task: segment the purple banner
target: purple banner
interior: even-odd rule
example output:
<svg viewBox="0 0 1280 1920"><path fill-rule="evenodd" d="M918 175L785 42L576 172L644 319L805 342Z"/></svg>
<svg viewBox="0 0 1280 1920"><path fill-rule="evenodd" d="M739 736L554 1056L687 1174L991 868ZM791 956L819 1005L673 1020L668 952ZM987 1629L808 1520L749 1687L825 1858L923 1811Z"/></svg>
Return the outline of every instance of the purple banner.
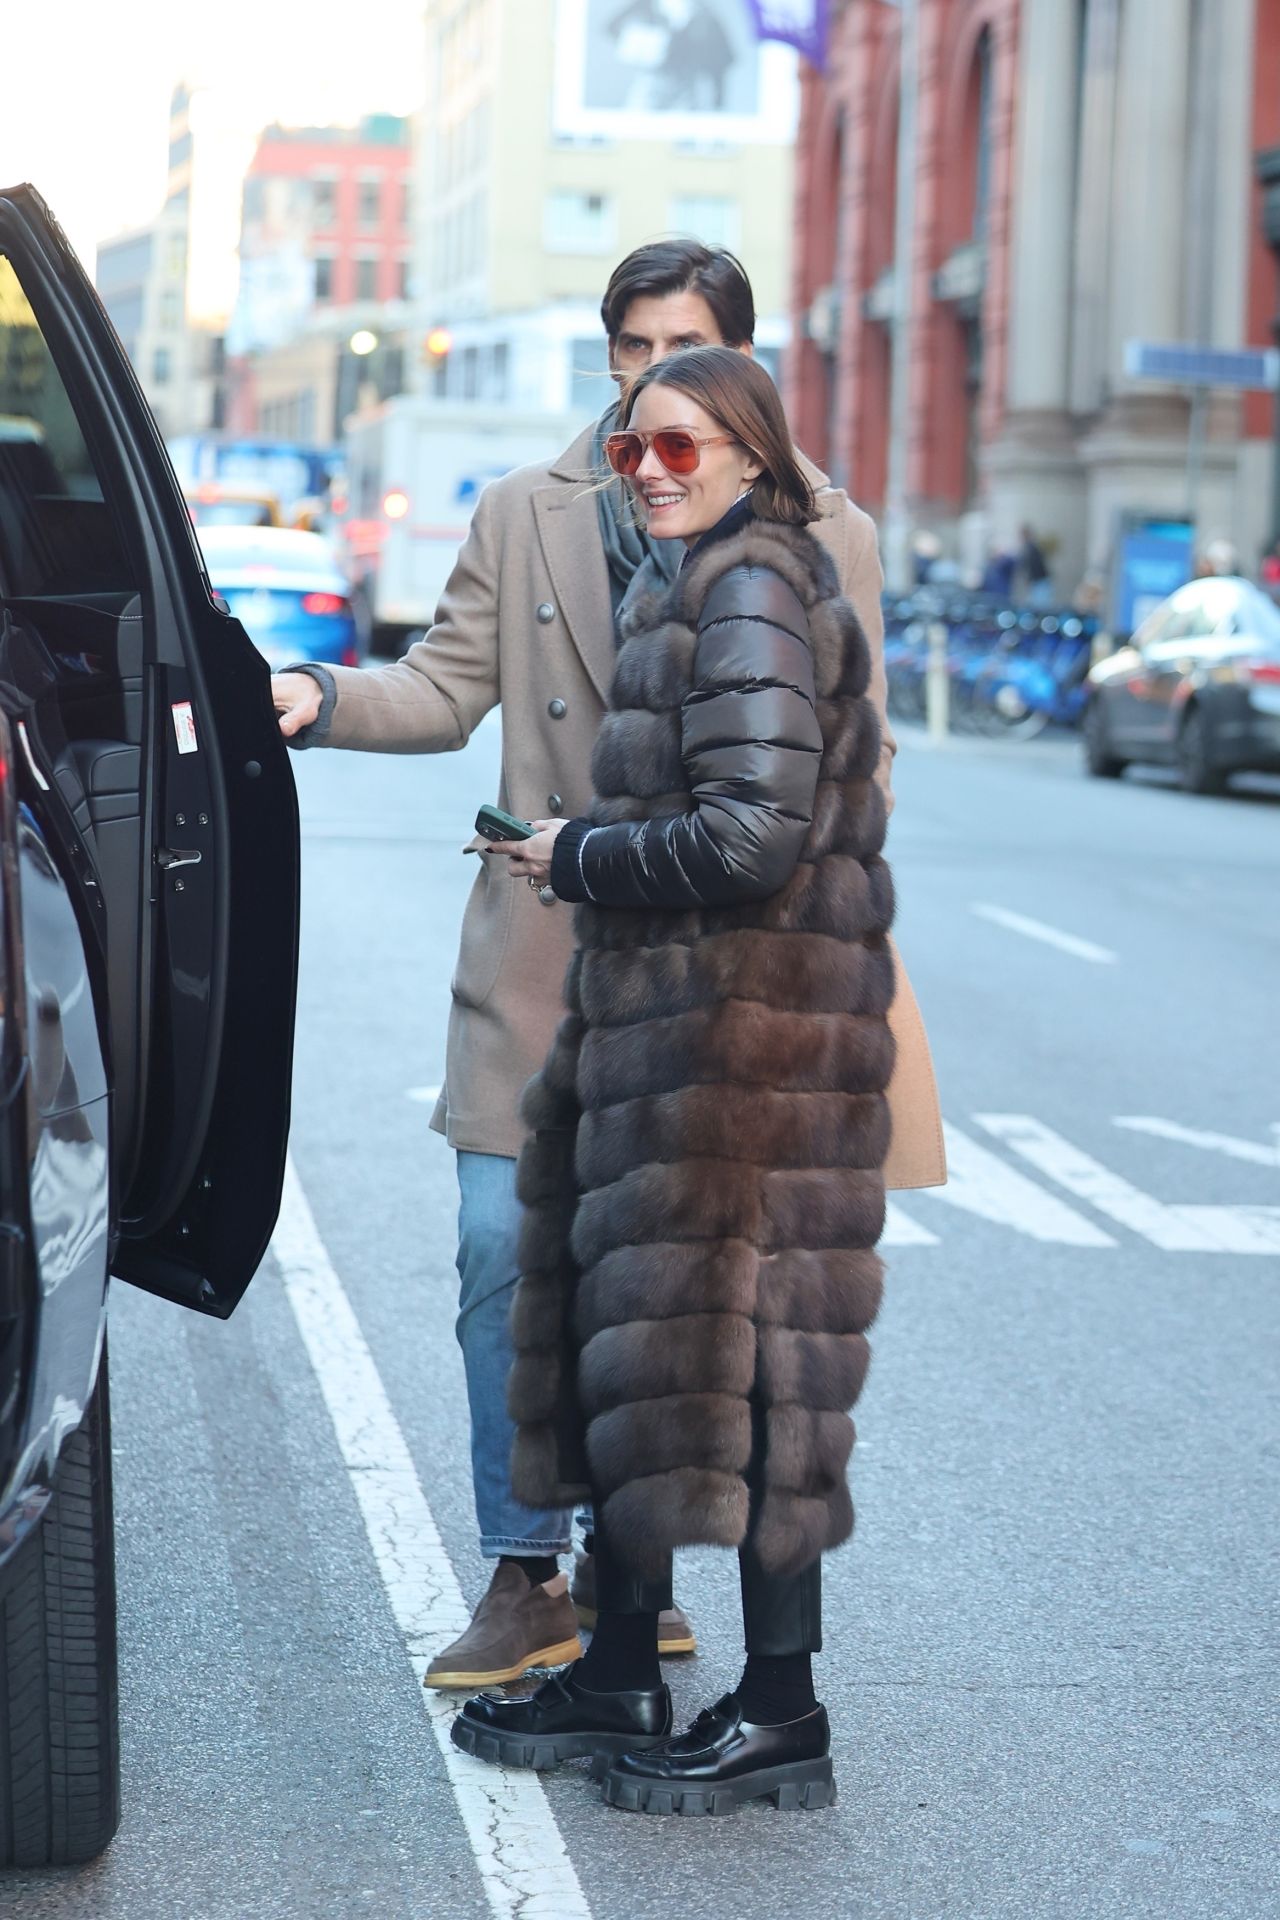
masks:
<svg viewBox="0 0 1280 1920"><path fill-rule="evenodd" d="M759 39L781 41L794 47L818 69L825 67L829 18L829 0L746 0Z"/></svg>

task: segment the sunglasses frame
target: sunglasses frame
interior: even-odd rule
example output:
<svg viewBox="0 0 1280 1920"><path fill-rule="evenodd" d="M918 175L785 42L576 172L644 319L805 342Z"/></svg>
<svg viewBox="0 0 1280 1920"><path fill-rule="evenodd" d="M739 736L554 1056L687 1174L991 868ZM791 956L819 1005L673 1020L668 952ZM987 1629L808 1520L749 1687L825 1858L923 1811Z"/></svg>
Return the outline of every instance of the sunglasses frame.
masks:
<svg viewBox="0 0 1280 1920"><path fill-rule="evenodd" d="M691 429L674 427L647 432L633 428L621 429L606 436L604 443L605 456L612 470L622 478L635 478L648 450L654 450L665 471L675 477L685 477L699 469L702 448L713 445L737 444L737 436L730 434L701 437L695 435ZM672 466L663 456L656 443L665 436L679 436L691 444L694 454L693 463L687 467ZM629 471L616 465L611 448L625 440L641 442L640 456Z"/></svg>

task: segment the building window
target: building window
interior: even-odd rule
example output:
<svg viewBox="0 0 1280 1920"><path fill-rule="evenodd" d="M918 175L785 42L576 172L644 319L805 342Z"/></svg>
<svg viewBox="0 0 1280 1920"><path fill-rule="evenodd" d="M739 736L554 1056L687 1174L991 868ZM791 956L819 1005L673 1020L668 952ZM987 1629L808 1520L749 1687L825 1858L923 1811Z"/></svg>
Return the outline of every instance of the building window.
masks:
<svg viewBox="0 0 1280 1920"><path fill-rule="evenodd" d="M381 181L361 181L358 192L357 215L358 224L364 228L378 227L381 213Z"/></svg>
<svg viewBox="0 0 1280 1920"><path fill-rule="evenodd" d="M674 197L669 204L669 225L673 231L695 237L708 246L737 249L740 237L740 209L737 200L727 196L687 195Z"/></svg>
<svg viewBox="0 0 1280 1920"><path fill-rule="evenodd" d="M467 346L463 351L461 358L462 382L462 399L467 400L475 400L478 395L479 369L479 349L474 346Z"/></svg>
<svg viewBox="0 0 1280 1920"><path fill-rule="evenodd" d="M152 367L152 379L158 385L164 385L169 381L171 368L169 349L160 346L154 351Z"/></svg>
<svg viewBox="0 0 1280 1920"><path fill-rule="evenodd" d="M333 298L333 259L327 256L318 256L314 263L314 296L317 303L328 302Z"/></svg>
<svg viewBox="0 0 1280 1920"><path fill-rule="evenodd" d="M312 182L312 222L315 227L327 229L336 225L336 181L321 179Z"/></svg>
<svg viewBox="0 0 1280 1920"><path fill-rule="evenodd" d="M557 190L547 194L544 213L544 243L551 252L595 254L611 251L616 245L616 210L614 200L607 195Z"/></svg>
<svg viewBox="0 0 1280 1920"><path fill-rule="evenodd" d="M396 271L396 287L397 297L405 301L410 297L411 283L411 264L409 258L402 258L397 262Z"/></svg>
<svg viewBox="0 0 1280 1920"><path fill-rule="evenodd" d="M371 300L377 297L377 260L373 258L359 258L355 264L355 299L360 300Z"/></svg>
<svg viewBox="0 0 1280 1920"><path fill-rule="evenodd" d="M602 334L576 338L569 343L570 403L573 409L599 415L614 396L608 377L607 342Z"/></svg>
<svg viewBox="0 0 1280 1920"><path fill-rule="evenodd" d="M161 293L159 307L159 320L161 328L169 333L175 331L181 326L182 320L181 296L179 290L174 288L166 288Z"/></svg>
<svg viewBox="0 0 1280 1920"><path fill-rule="evenodd" d="M509 366L509 351L507 342L498 342L491 347L488 383L488 397L496 403L504 404L508 398Z"/></svg>

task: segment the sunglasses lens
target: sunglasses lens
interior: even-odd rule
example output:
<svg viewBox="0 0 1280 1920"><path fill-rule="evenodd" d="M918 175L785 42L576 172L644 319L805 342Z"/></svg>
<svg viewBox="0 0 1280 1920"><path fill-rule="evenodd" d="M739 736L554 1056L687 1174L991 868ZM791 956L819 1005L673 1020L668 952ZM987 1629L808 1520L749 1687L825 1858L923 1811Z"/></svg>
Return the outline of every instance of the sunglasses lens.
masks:
<svg viewBox="0 0 1280 1920"><path fill-rule="evenodd" d="M643 457L643 445L638 435L629 431L609 435L605 442L605 453L610 466L616 473L626 476L633 475L637 470Z"/></svg>
<svg viewBox="0 0 1280 1920"><path fill-rule="evenodd" d="M693 434L683 430L664 430L655 434L653 444L658 457L668 472L674 475L687 475L695 470L699 461L699 449Z"/></svg>

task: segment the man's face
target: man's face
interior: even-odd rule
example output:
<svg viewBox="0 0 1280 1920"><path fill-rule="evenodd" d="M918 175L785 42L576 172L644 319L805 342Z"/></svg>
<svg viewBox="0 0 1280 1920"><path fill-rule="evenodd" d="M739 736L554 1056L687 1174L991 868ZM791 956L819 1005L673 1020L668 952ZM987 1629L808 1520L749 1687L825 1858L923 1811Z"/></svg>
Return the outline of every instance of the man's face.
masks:
<svg viewBox="0 0 1280 1920"><path fill-rule="evenodd" d="M632 378L649 366L684 348L725 344L713 312L704 295L687 290L663 296L639 296L627 308L617 338L610 345L610 369L617 377ZM740 350L751 354L749 343Z"/></svg>

